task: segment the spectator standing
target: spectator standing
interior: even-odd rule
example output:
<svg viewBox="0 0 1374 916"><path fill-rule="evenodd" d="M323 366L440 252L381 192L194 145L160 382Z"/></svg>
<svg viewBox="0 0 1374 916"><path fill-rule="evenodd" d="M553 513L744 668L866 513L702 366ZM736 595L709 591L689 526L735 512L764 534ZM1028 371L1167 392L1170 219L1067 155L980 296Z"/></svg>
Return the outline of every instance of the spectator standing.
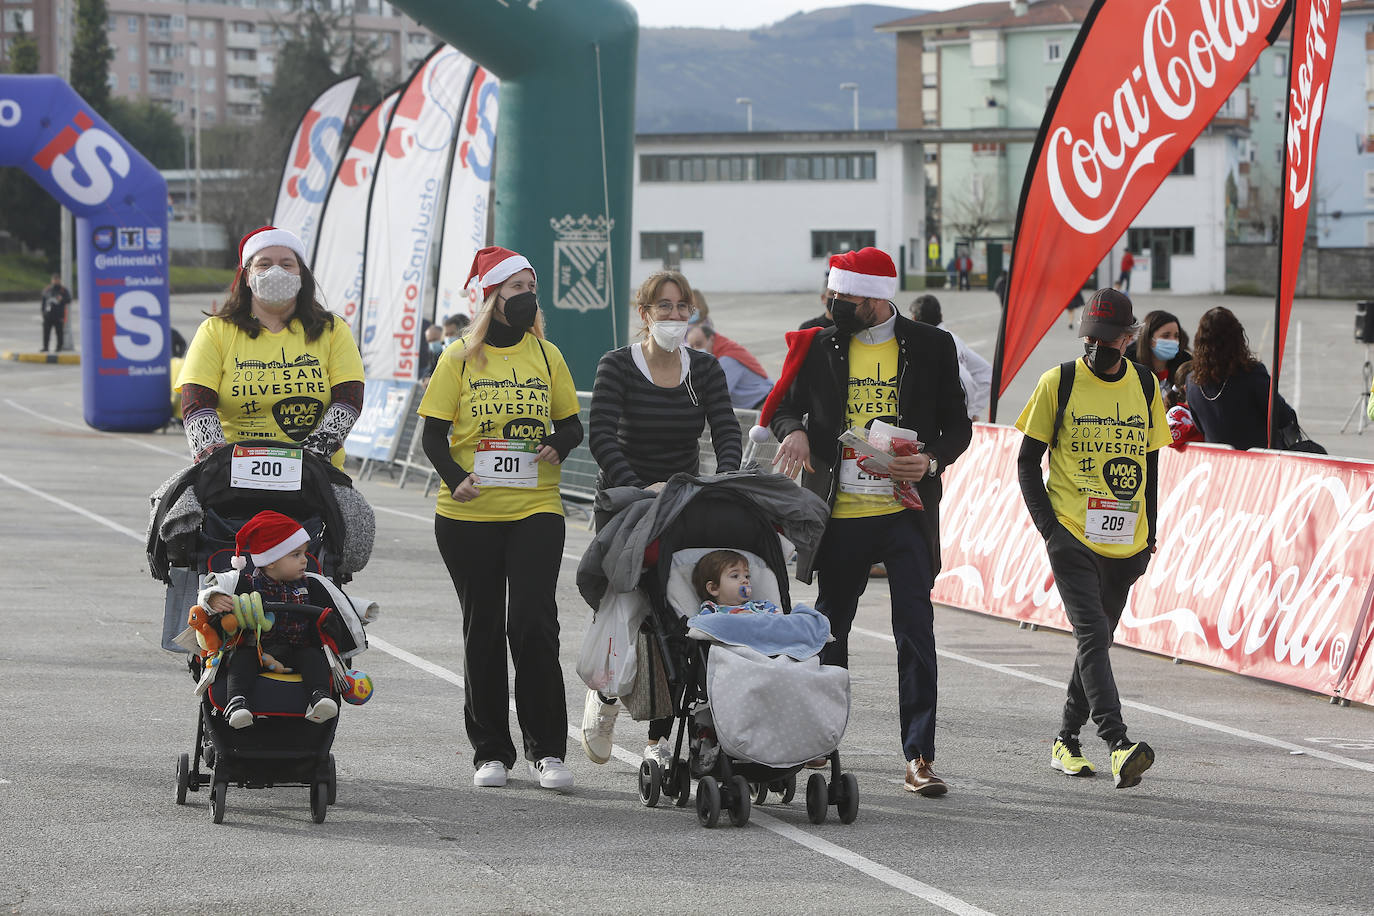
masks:
<svg viewBox="0 0 1374 916"><path fill-rule="evenodd" d="M1135 263L1135 259L1129 248L1123 252L1120 264L1120 274L1117 285L1118 289L1124 292L1129 292L1131 275Z"/></svg>
<svg viewBox="0 0 1374 916"><path fill-rule="evenodd" d="M48 352L50 336L55 330L56 338L56 351L61 351L63 347L68 307L72 300L70 292L62 285L60 275L55 273L50 276L51 283L41 291L40 311L42 319L42 352Z"/></svg>
<svg viewBox="0 0 1374 916"><path fill-rule="evenodd" d="M1126 353L1128 358L1151 369L1158 379L1164 391L1174 386L1178 369L1193 358L1189 350L1189 339L1176 316L1166 311L1155 310L1146 314L1142 320L1142 331Z"/></svg>
<svg viewBox="0 0 1374 916"><path fill-rule="evenodd" d="M834 328L792 335L783 375L763 412L780 444L775 464L789 477L802 472L802 484L826 500L833 510L816 556L815 571L819 578L817 608L830 619L834 641L822 652L821 663L848 666L848 636L874 563L884 562L889 576L893 633L897 649L900 736L905 762L905 788L924 796L944 795L948 787L934 772L937 669L930 590L939 567L939 474L969 446L971 431L960 386L956 348L949 334L902 317L891 300L897 290L897 270L889 254L870 247L831 257L828 283ZM878 419L919 432L924 452L892 460L889 478L863 474L855 457L844 457L837 438L847 428L866 427ZM893 497L893 481L914 481L925 510L908 509ZM798 570L799 577L810 582L810 571Z"/></svg>
<svg viewBox="0 0 1374 916"><path fill-rule="evenodd" d="M973 268L973 263L971 258L966 251L957 257L958 286L960 290L969 290L971 287L971 272Z"/></svg>
<svg viewBox="0 0 1374 916"><path fill-rule="evenodd" d="M716 332L708 322L703 321L692 325L688 330L686 342L689 348L714 355L724 371L733 407L740 409L758 409L773 387L773 383L757 359L742 345Z"/></svg>
<svg viewBox="0 0 1374 916"><path fill-rule="evenodd" d="M1251 353L1243 326L1229 309L1220 306L1211 309L1201 317L1194 340L1195 351L1186 385L1186 399L1205 441L1223 443L1238 449L1269 448L1268 409L1270 378L1266 368ZM1281 395L1275 392L1274 415L1274 447L1280 447L1279 431L1297 423L1297 414Z"/></svg>
<svg viewBox="0 0 1374 916"><path fill-rule="evenodd" d="M1120 789L1136 785L1155 759L1149 744L1129 740L1108 652L1132 584L1144 574L1157 539L1158 451L1171 440L1157 379L1122 356L1139 328L1135 323L1129 298L1118 290L1099 290L1087 305L1079 330L1085 345L1085 357L1045 372L1015 425L1024 434L1018 458L1018 479L1028 511L1045 542L1050 566L1078 646L1058 735L1052 745L1050 767L1071 776L1093 776L1096 767L1082 753L1079 733L1090 717L1109 746L1114 783ZM1040 467L1047 448L1050 452L1048 488Z"/></svg>
<svg viewBox="0 0 1374 916"><path fill-rule="evenodd" d="M965 394L967 414L971 420L978 420L989 402L991 390L992 365L969 347L943 323L940 302L935 296L927 294L916 298L909 307L913 320L935 326L949 334L954 340L959 363L961 383Z"/></svg>

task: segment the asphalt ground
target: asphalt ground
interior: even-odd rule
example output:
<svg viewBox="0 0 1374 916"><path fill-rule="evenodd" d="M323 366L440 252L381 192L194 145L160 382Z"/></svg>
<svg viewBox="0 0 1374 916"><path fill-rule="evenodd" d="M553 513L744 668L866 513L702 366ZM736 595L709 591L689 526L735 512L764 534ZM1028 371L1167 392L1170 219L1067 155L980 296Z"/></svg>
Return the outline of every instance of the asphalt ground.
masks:
<svg viewBox="0 0 1374 916"><path fill-rule="evenodd" d="M377 548L349 591L382 600L383 617L369 629L374 647L359 660L378 688L368 706L344 708L336 742L340 794L325 823L311 824L306 789L229 790L226 823L211 825L204 790L174 804L174 757L191 749L196 710L184 664L159 647L163 587L148 576L142 545L150 491L187 462L180 434L104 434L83 426L79 367L0 361L0 903L11 913L448 913L452 912L1015 913L1368 913L1374 890L1368 855L1374 828L1374 714L1298 691L1128 650L1113 653L1132 736L1152 743L1159 760L1136 789L1113 790L1109 776L1069 780L1047 766L1073 649L1070 638L948 608L936 609L942 683L937 768L953 789L939 800L903 792L886 582L874 579L862 603L852 641L853 709L841 754L861 787L858 821L811 826L801 800L756 808L748 828L701 829L690 809L640 807L634 775L644 727L621 720L616 758L596 767L569 740L575 790L552 794L517 769L506 789L474 789L461 714L462 652L457 604L432 539L432 501L379 475L358 485L377 510ZM1349 341L1353 304L1303 302L1298 309L1302 362L1300 411L1311 435L1352 455L1374 436L1335 436L1357 386L1363 349ZM718 327L775 367L782 358L778 332L814 312L816 296L718 296L710 297ZM577 728L584 694L573 665L590 614L573 587L574 564L590 537L584 518L572 516L558 591L569 724ZM991 350L996 304L987 292L945 295L949 324L972 344ZM0 350L23 350L39 337L36 307L0 305ZM1232 305L1261 342L1265 304L1259 300L1160 299L1190 322L1218 300ZM1042 345L1030 365L1045 368L1077 352L1070 330L1059 328ZM176 324L189 332L204 296L174 302ZM1038 374L1027 369L1007 395L1014 414ZM1084 750L1105 772L1106 746L1088 738ZM797 600L814 598L814 588L795 586Z"/></svg>

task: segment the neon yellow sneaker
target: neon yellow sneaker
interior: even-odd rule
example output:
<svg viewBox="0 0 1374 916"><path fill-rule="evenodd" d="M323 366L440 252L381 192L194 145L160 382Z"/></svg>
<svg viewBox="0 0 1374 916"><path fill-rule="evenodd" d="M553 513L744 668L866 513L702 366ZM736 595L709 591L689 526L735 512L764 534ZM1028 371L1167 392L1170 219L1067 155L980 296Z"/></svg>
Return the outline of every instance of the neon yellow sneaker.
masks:
<svg viewBox="0 0 1374 916"><path fill-rule="evenodd" d="M1122 742L1112 752L1112 766L1115 788L1128 788L1138 785L1141 780L1141 774L1153 764L1155 757L1153 750L1145 742L1129 743Z"/></svg>
<svg viewBox="0 0 1374 916"><path fill-rule="evenodd" d="M1051 768L1073 777L1091 777L1095 775L1095 767L1082 753L1080 744L1077 738L1059 738L1055 740L1052 749Z"/></svg>

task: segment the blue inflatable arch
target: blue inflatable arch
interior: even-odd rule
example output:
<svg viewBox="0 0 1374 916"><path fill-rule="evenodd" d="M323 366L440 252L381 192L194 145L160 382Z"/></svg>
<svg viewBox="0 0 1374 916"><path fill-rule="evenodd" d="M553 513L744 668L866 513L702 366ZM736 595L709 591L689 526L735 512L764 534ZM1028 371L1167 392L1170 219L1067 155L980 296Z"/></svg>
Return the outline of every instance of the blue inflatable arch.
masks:
<svg viewBox="0 0 1374 916"><path fill-rule="evenodd" d="M76 217L78 286L81 322L84 419L90 426L107 431L147 431L161 428L170 417L167 186L157 169L121 137L63 80L53 75L0 75L0 166L20 166Z"/></svg>

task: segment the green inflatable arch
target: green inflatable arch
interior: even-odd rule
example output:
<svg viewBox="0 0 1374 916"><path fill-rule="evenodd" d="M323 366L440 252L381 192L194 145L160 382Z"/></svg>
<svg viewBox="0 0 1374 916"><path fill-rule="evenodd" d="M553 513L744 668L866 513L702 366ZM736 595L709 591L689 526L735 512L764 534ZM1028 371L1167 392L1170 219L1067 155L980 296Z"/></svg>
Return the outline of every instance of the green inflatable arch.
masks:
<svg viewBox="0 0 1374 916"><path fill-rule="evenodd" d="M539 296L550 338L563 350L579 389L590 389L599 357L610 348L626 343L633 173L633 126L638 27L637 13L623 0L392 0L400 8L501 79L495 184L494 242L528 256L539 275Z"/></svg>

